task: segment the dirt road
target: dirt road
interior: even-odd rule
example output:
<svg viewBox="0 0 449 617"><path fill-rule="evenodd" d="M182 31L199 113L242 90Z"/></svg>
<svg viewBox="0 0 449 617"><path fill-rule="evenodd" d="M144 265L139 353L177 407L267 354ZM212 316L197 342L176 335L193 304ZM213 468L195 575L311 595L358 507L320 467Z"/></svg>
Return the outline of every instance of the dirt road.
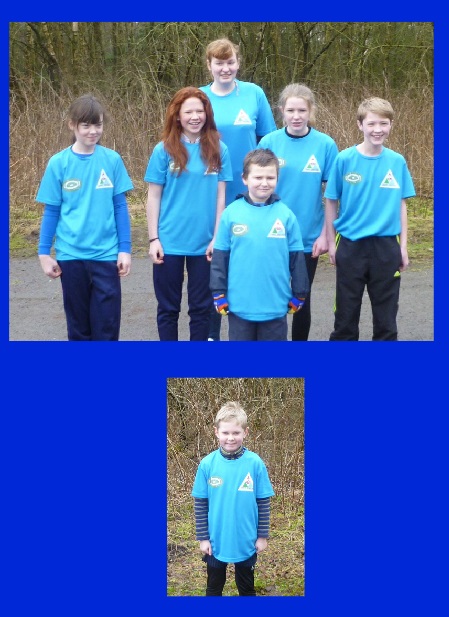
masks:
<svg viewBox="0 0 449 617"><path fill-rule="evenodd" d="M66 325L62 304L62 294L59 280L51 281L44 275L36 258L10 259L9 302L9 337L11 341L67 341ZM148 258L136 257L133 261L131 274L122 281L122 310L121 341L158 341L156 322L156 301L153 288L150 262ZM434 310L433 265L417 266L412 265L402 277L398 322L400 340L432 341L434 336ZM333 326L333 315L332 311L335 289L335 270L323 260L319 263L312 293L312 325L309 341L327 341ZM360 340L370 340L372 332L371 311L368 297L365 293L360 324ZM188 317L185 301L180 318L180 340L188 341ZM227 340L227 320L223 317L222 340Z"/></svg>

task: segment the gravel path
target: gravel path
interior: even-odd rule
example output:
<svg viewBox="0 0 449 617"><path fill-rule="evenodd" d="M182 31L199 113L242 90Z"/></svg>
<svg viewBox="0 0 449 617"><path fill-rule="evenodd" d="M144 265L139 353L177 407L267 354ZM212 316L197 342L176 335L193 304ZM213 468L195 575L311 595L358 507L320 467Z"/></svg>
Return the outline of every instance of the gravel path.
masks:
<svg viewBox="0 0 449 617"><path fill-rule="evenodd" d="M10 262L9 337L11 341L62 341L67 340L65 319L62 304L61 286L59 280L51 281L43 274L37 258L18 259L12 258ZM122 281L122 311L121 340L132 341L157 341L156 314L156 301L153 288L150 261L144 257L134 257L132 267L132 273ZM411 267L402 277L398 324L400 340L432 341L434 336L434 310L433 265ZM322 258L317 269L312 292L312 324L309 341L327 341L333 326L333 316L332 309L335 291L335 270ZM372 326L369 298L365 292L360 325L360 340L371 340ZM183 306L180 318L180 340L189 340L187 307ZM227 320L223 317L222 340L227 340Z"/></svg>

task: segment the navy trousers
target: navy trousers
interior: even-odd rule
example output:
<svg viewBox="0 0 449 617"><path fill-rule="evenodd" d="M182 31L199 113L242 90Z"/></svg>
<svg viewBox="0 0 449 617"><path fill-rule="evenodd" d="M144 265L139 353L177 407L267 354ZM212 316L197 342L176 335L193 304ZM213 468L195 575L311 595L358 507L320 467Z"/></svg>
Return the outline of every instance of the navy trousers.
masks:
<svg viewBox="0 0 449 617"><path fill-rule="evenodd" d="M119 337L121 314L121 284L116 261L72 260L58 261L62 271L61 281L69 341L118 341Z"/></svg>
<svg viewBox="0 0 449 617"><path fill-rule="evenodd" d="M205 255L199 256L179 256L164 254L164 264L153 265L153 283L158 304L157 315L157 322L160 341L178 341L178 322L182 299L182 290L184 278L184 270L187 269L187 291L190 337L190 341L207 341L209 330L209 320L213 303L212 296L209 286L210 274L210 264L207 260Z"/></svg>

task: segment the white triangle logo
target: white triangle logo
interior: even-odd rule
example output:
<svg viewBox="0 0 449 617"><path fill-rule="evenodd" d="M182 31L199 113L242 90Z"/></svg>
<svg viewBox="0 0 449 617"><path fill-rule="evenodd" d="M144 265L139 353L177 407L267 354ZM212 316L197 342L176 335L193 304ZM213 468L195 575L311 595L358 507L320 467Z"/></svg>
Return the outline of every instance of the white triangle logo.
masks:
<svg viewBox="0 0 449 617"><path fill-rule="evenodd" d="M241 109L238 114L234 122L234 125L252 125L252 122L250 118L246 112L242 109Z"/></svg>
<svg viewBox="0 0 449 617"><path fill-rule="evenodd" d="M100 177L97 184L96 189L113 188L113 184L109 178L103 168L101 171Z"/></svg>
<svg viewBox="0 0 449 617"><path fill-rule="evenodd" d="M285 228L281 220L277 218L271 229L267 237L272 238L284 238L286 237Z"/></svg>
<svg viewBox="0 0 449 617"><path fill-rule="evenodd" d="M249 472L248 473L240 486L238 490L240 491L253 492L254 490L253 480Z"/></svg>
<svg viewBox="0 0 449 617"><path fill-rule="evenodd" d="M394 189L398 189L400 188L398 183L395 178L391 170L389 170L380 185L380 188Z"/></svg>
<svg viewBox="0 0 449 617"><path fill-rule="evenodd" d="M303 170L301 171L306 172L317 173L321 173L321 170L315 156L311 155Z"/></svg>

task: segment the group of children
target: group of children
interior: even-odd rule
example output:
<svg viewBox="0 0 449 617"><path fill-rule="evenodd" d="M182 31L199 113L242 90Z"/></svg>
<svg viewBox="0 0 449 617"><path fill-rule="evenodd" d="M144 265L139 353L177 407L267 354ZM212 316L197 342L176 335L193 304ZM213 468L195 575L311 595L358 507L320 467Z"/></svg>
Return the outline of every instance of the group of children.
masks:
<svg viewBox="0 0 449 617"><path fill-rule="evenodd" d="M220 340L221 315L229 318L229 340L287 341L287 313L293 314L291 341L307 341L311 323L311 291L319 256L328 252L331 264L336 266L335 323L329 340L357 340L362 294L366 286L373 309L373 340L396 340L400 273L408 267L406 199L415 195L412 179L403 156L383 146L392 128L393 110L389 102L375 96L362 102L357 113L357 124L364 137L362 143L338 153L334 139L314 129L315 95L303 84L291 84L282 91L278 104L284 127L277 130L268 100L260 86L236 79L240 63L239 48L225 38L207 45L206 59L213 81L203 88L187 87L178 91L168 105L161 139L150 156L144 179L148 183L147 216L159 338L163 341L177 340L184 274L186 269L190 340ZM69 111L69 128L73 131L74 144L50 158L36 198L45 205L38 251L43 271L51 278L61 277L69 340L118 340L120 323L120 277L129 275L131 262L131 244L126 192L134 188L118 153L99 145L106 111L95 98L88 94L74 101ZM54 236L56 260L50 256Z"/></svg>

